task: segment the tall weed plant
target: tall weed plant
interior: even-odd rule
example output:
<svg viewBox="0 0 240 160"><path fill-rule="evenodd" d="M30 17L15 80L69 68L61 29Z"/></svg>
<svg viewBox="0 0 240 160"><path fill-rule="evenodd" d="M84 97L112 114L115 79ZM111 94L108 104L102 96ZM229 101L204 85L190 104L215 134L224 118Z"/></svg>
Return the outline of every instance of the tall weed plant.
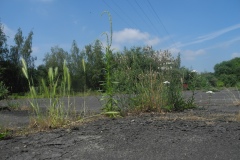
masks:
<svg viewBox="0 0 240 160"><path fill-rule="evenodd" d="M105 52L105 70L104 68L105 74L105 80L102 85L103 85L105 90L101 99L102 100L104 104L103 108L104 114L108 115L109 116L116 116L119 114L120 108L118 107L118 103L116 98L114 96L115 92L114 91L114 84L118 83L116 82L114 82L112 76L113 70L113 66L112 62L113 58L113 55L111 47L112 43L112 20L111 16L109 12L103 12L103 14L108 14L110 25L110 36L108 33L104 32L103 34L105 34L107 39L107 44Z"/></svg>

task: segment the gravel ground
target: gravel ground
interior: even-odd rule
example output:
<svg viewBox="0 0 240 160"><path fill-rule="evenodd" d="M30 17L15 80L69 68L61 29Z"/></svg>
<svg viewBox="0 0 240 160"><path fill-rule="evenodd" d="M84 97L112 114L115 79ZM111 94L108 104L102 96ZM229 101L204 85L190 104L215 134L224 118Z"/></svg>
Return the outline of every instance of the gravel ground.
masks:
<svg viewBox="0 0 240 160"><path fill-rule="evenodd" d="M105 118L77 125L73 127L53 130L48 132L42 132L0 141L0 159L18 160L39 159L94 159L98 160L103 159L139 159L137 160L146 159L192 159L196 160L220 159L224 160L229 159L236 160L240 160L240 122L236 120L236 115L239 111L240 107L231 105L232 100L226 96L224 92L218 92L212 96L211 103L205 94L199 92L196 96L196 102L201 106L197 109L176 113L156 114L158 113L147 113L139 115L130 115L126 117L113 119ZM10 117L14 117L8 124L13 125L13 120L18 121L14 125L21 124L22 117L27 117L27 111L19 111L21 114L6 110L1 112L1 117L5 117L0 121L6 120ZM100 108L99 100L90 98L90 102L94 105L88 108L94 110ZM214 99L223 99L225 104L216 100Z"/></svg>

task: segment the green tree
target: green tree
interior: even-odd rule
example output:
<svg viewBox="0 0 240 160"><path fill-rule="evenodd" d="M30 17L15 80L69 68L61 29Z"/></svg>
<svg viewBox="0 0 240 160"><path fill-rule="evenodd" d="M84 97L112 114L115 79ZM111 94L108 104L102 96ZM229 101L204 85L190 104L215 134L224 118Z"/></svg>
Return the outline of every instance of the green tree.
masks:
<svg viewBox="0 0 240 160"><path fill-rule="evenodd" d="M84 90L84 86L86 82L85 83L85 79L86 81L85 76L82 61L84 58L85 60L85 52L80 50L75 40L74 40L72 44L72 45L69 57L69 63L68 65L70 72L72 80L72 86L75 92L76 91L82 91Z"/></svg>
<svg viewBox="0 0 240 160"><path fill-rule="evenodd" d="M6 64L8 63L7 60L8 54L9 50L8 52L7 41L7 37L4 32L3 30L4 28L2 24L0 22L0 100L5 98L8 93L8 87L5 86L5 85L7 81L6 76L6 69L8 65Z"/></svg>
<svg viewBox="0 0 240 160"><path fill-rule="evenodd" d="M7 59L9 50L8 49L7 41L7 37L4 32L4 27L0 22L0 62L6 61L5 60ZM0 69L0 74L1 72L1 71ZM1 69L2 67L0 67L0 68ZM0 64L1 66L1 63Z"/></svg>
<svg viewBox="0 0 240 160"><path fill-rule="evenodd" d="M51 52L46 54L43 60L47 69L51 67L55 68L56 67L58 68L59 74L60 75L64 74L63 73L63 69L62 68L64 61L64 60L68 60L69 59L68 56L68 52L58 46L56 46L51 48Z"/></svg>
<svg viewBox="0 0 240 160"><path fill-rule="evenodd" d="M21 66L20 59L23 58L27 60L29 62L31 62L31 65L28 64L28 68L32 78L32 74L34 70L34 57L33 59L31 55L32 49L31 51L32 45L32 38L33 32L31 31L26 39L23 37L22 30L19 28L14 38L15 45L11 46L10 47L10 52L8 52L6 42L6 36L4 39L4 35L2 31L2 26L1 28L1 34L3 45L1 45L1 69L3 80L5 84L9 89L12 92L16 92L14 93L20 92L24 92L28 90L27 82L23 76L21 70Z"/></svg>
<svg viewBox="0 0 240 160"><path fill-rule="evenodd" d="M31 31L28 36L28 38L27 36L22 47L21 54L21 56L25 61L27 65L28 69L32 69L35 68L34 62L36 59L36 57L32 57L31 55L32 51L32 42L33 32Z"/></svg>
<svg viewBox="0 0 240 160"><path fill-rule="evenodd" d="M240 57L236 57L228 61L224 61L215 65L214 68L214 73L217 79L225 84L225 86L231 87L236 85L240 80Z"/></svg>
<svg viewBox="0 0 240 160"><path fill-rule="evenodd" d="M94 44L95 45L89 45L85 46L86 58L86 71L87 87L96 90L102 89L101 84L104 80L104 63L103 56L104 54L102 50L102 46L100 41L98 40L96 40Z"/></svg>

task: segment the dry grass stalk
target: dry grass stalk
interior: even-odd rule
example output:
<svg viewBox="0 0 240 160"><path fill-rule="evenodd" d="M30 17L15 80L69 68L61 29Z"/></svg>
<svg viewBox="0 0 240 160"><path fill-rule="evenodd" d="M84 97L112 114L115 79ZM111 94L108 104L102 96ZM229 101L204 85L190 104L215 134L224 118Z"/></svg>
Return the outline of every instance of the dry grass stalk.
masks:
<svg viewBox="0 0 240 160"><path fill-rule="evenodd" d="M240 110L236 116L236 121L240 121Z"/></svg>
<svg viewBox="0 0 240 160"><path fill-rule="evenodd" d="M168 113L166 114L157 118L159 120L169 120L173 121L178 120L195 121L205 121L207 123L211 122L212 124L214 120L215 121L216 121L220 119L222 120L223 119L226 121L236 121L240 120L240 111L238 115L237 115L239 119L238 120L234 114L218 114L202 115L195 115L194 113L186 114L182 115L184 114Z"/></svg>
<svg viewBox="0 0 240 160"><path fill-rule="evenodd" d="M240 99L235 99L235 101L233 101L233 104L236 106L240 106Z"/></svg>

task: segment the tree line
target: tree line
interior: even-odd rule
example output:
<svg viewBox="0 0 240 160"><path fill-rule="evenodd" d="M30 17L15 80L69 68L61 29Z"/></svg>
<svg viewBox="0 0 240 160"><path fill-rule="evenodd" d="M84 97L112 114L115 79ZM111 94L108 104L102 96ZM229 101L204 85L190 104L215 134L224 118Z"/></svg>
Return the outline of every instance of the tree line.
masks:
<svg viewBox="0 0 240 160"><path fill-rule="evenodd" d="M22 73L21 67L22 69L21 59L25 60L28 68L29 74L32 78L31 82L37 87L41 82L41 79L47 79L48 67L58 67L60 78L63 73L62 66L65 59L71 75L72 89L75 92L81 92L85 89L98 90L103 90L102 84L105 80L105 67L104 48L100 40L96 40L94 43L86 45L83 49L79 48L75 39L73 42L69 52L58 46L55 46L51 48L50 52L46 53L42 65L35 66L35 62L37 58L32 56L32 45L33 33L31 30L25 38L20 27L18 30L14 38L14 45L8 46L7 41L7 36L4 32L2 24L0 22L0 91L2 86L5 86L10 93L23 93L28 92L28 83ZM156 51L149 47L133 47L129 49L125 47L122 51L111 53L111 63L113 79L118 83L116 89L120 92L126 92L133 83L139 80L139 76L145 73L145 71L152 71L161 74L169 67L179 70L183 75L183 83L188 83L191 79L191 70L181 66L180 53L177 57L173 57L169 51ZM231 87L240 83L240 58L235 58L229 61L225 61L214 66L214 73L205 72L201 74L197 84L199 87L204 86L222 87L224 86Z"/></svg>

